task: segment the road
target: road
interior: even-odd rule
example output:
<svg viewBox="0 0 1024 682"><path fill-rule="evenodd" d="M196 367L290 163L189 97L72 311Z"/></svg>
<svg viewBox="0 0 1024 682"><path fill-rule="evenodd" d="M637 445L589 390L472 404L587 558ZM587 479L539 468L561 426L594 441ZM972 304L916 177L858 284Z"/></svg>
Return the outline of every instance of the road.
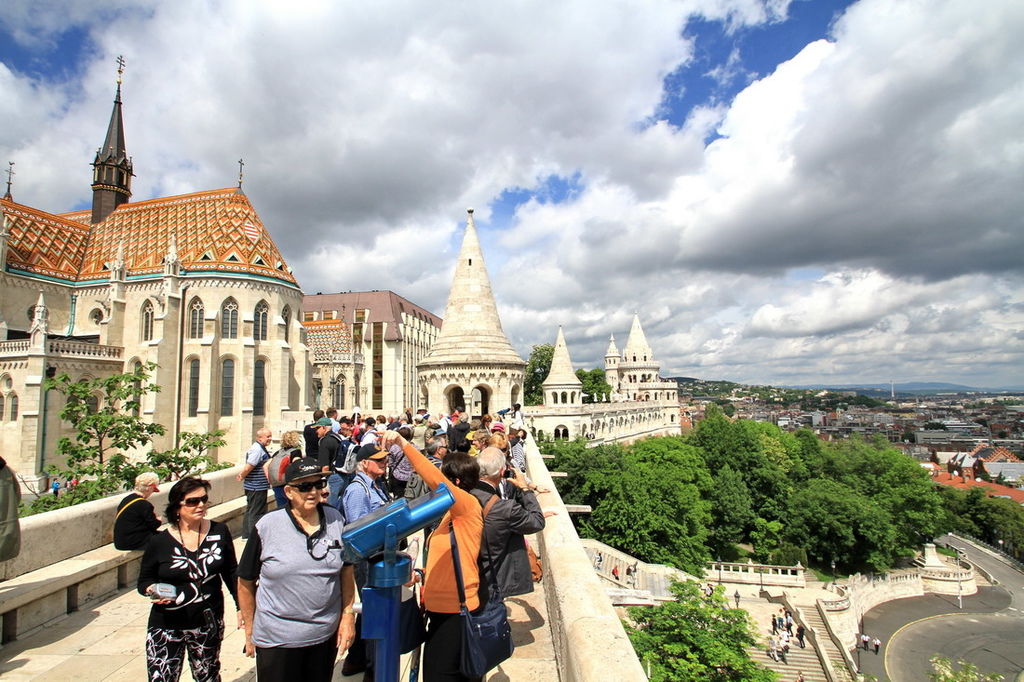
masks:
<svg viewBox="0 0 1024 682"><path fill-rule="evenodd" d="M1024 575L972 543L942 537L939 542L948 541L965 550L968 560L990 572L1000 585L980 588L978 594L963 598L963 610L959 610L956 596L930 595L889 602L869 611L864 617L864 631L883 639L881 655L860 651L862 672L877 676L879 680L892 680L896 682L927 682L931 667L928 659L937 654L956 660L962 659L978 665L982 671L1003 674L1008 681L1014 680L1024 669Z"/></svg>

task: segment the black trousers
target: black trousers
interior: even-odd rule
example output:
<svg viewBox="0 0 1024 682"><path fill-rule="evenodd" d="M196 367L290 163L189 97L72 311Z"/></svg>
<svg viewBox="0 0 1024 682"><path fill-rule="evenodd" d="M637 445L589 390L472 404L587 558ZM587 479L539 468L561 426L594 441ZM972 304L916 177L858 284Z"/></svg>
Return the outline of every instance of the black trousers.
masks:
<svg viewBox="0 0 1024 682"><path fill-rule="evenodd" d="M253 490L245 490L247 504L243 519L242 532L242 538L248 538L251 534L256 523L267 511L267 490L251 491Z"/></svg>
<svg viewBox="0 0 1024 682"><path fill-rule="evenodd" d="M284 680L300 680L304 682L330 682L337 655L337 637L333 635L323 642L311 646L296 648L272 647L256 647L256 663L257 681L262 682L280 682Z"/></svg>
<svg viewBox="0 0 1024 682"><path fill-rule="evenodd" d="M428 623L422 659L423 682L479 682L482 677L466 677L460 673L462 626L462 619L459 613L440 613L427 611Z"/></svg>

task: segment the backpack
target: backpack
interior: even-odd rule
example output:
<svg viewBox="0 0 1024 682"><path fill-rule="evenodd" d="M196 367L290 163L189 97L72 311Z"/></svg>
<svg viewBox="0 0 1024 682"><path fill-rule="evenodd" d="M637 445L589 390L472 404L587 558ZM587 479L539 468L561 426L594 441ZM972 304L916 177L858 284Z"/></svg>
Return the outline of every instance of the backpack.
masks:
<svg viewBox="0 0 1024 682"><path fill-rule="evenodd" d="M340 441L335 454L335 459L333 463L333 467L337 473L351 474L355 472L356 468L356 456L359 446L347 439Z"/></svg>
<svg viewBox="0 0 1024 682"><path fill-rule="evenodd" d="M268 461L265 465L266 469L266 475L269 483L272 487L276 487L284 485L284 480L285 472L292 459L292 450L279 449Z"/></svg>

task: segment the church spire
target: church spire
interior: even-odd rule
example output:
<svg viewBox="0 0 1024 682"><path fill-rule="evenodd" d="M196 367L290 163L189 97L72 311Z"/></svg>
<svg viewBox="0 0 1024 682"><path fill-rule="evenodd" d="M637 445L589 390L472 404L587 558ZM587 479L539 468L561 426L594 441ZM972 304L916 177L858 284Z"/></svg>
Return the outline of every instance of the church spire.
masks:
<svg viewBox="0 0 1024 682"><path fill-rule="evenodd" d="M131 179L133 175L132 161L127 155L122 114L121 87L125 63L123 57L118 56L118 67L117 90L105 140L102 146L98 149L92 166L94 167L92 217L92 224L101 222L120 205L128 201L131 196Z"/></svg>
<svg viewBox="0 0 1024 682"><path fill-rule="evenodd" d="M574 372L570 355L561 326L559 326L551 362L549 373L542 383L545 388L557 386L560 388L565 387L581 387L582 383Z"/></svg>
<svg viewBox="0 0 1024 682"><path fill-rule="evenodd" d="M469 208L466 228L458 259L441 330L426 356L417 366L426 367L458 363L480 363L523 366L524 362L509 342L501 326L473 217L473 210Z"/></svg>

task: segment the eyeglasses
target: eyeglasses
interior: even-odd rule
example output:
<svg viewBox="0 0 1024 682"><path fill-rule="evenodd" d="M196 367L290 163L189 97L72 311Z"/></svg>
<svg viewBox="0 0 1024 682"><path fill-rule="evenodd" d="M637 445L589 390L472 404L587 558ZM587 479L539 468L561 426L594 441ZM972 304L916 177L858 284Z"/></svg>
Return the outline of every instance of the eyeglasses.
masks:
<svg viewBox="0 0 1024 682"><path fill-rule="evenodd" d="M313 490L322 490L327 487L328 484L326 479L320 479L316 481L312 481L296 484L290 484L290 487L292 487L301 493L307 493Z"/></svg>
<svg viewBox="0 0 1024 682"><path fill-rule="evenodd" d="M209 501L209 495L204 495L200 497L187 498L182 500L182 505L188 507L195 507L201 504L207 504Z"/></svg>

